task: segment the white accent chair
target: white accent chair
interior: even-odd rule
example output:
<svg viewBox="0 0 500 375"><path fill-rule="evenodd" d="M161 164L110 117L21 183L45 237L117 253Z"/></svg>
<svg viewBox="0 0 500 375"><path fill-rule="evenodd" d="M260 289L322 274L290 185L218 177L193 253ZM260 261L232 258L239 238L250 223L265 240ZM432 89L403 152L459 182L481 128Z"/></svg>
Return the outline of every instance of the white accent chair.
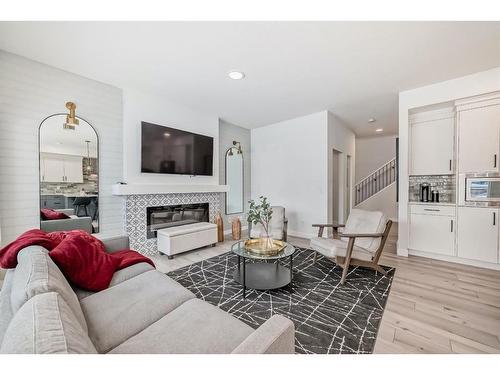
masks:
<svg viewBox="0 0 500 375"><path fill-rule="evenodd" d="M341 224L314 224L313 227L318 227L318 237L312 238L310 242L310 248L330 259L343 268L341 284L344 284L348 271L349 265L354 265L371 268L386 275L386 271L378 264L379 259L381 255L392 224L392 220L387 220L383 213L378 211L369 211L358 209L352 209L345 226ZM324 228L333 228L333 232L334 238L327 238L323 237ZM314 260L315 262L317 253L315 253Z"/></svg>
<svg viewBox="0 0 500 375"><path fill-rule="evenodd" d="M288 220L285 215L285 208L281 206L272 206L271 209L272 209L271 228L272 238L278 240L287 241L287 228ZM260 238L262 231L262 226L260 223L254 224L250 221L248 223L248 232L250 238Z"/></svg>

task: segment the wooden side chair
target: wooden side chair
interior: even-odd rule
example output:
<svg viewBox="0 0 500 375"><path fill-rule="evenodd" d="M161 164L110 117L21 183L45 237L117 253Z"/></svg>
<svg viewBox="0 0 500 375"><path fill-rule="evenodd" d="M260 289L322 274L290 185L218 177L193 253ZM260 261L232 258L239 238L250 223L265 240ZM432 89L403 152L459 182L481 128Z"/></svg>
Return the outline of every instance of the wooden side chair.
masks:
<svg viewBox="0 0 500 375"><path fill-rule="evenodd" d="M313 227L318 227L318 237L311 238L310 247L317 252L314 254L314 263L318 252L327 258L332 260L337 264L343 268L341 284L344 284L348 271L349 266L352 265L371 268L385 275L388 273L378 264L379 259L382 253L392 224L392 220L387 220L383 213L378 211L369 211L358 209L352 209L348 219L345 225L339 224L314 224ZM334 238L323 238L324 228L333 228Z"/></svg>

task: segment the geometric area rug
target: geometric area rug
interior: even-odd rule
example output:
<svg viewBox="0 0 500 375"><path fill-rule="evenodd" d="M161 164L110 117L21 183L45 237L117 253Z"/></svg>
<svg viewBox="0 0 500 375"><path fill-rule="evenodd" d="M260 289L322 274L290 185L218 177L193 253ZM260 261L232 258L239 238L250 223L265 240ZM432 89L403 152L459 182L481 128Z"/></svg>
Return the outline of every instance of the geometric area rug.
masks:
<svg viewBox="0 0 500 375"><path fill-rule="evenodd" d="M233 280L233 271L237 265L237 256L230 252L178 269L167 274L172 278L191 291L199 298L217 306L255 329L273 315L280 314L292 320L295 325L295 339L296 353L311 354L367 354L372 353L381 319L388 296L395 269L388 268L388 277L366 268L352 267L344 285L340 284L342 269L318 253L317 262L313 264L314 251L296 247L293 263L294 278L292 294L288 287L270 291L247 290L246 300L242 299L242 287ZM284 265L289 266L285 260Z"/></svg>

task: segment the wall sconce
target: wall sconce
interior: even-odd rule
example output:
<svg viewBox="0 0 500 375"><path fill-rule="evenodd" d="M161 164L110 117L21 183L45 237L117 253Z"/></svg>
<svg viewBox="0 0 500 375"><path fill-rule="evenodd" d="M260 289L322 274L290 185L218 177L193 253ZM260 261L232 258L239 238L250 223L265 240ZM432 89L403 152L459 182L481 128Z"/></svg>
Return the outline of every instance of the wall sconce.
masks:
<svg viewBox="0 0 500 375"><path fill-rule="evenodd" d="M231 156L233 156L233 148L235 148L237 153L238 154L242 154L242 152L241 143L237 141L233 141L233 147L230 148L229 151L228 155Z"/></svg>
<svg viewBox="0 0 500 375"><path fill-rule="evenodd" d="M66 117L66 121L63 125L63 128L66 129L71 130L75 130L75 125L79 125L79 121L76 117L75 110L76 112L76 107L75 103L71 102L67 102L65 107L69 110L69 114Z"/></svg>

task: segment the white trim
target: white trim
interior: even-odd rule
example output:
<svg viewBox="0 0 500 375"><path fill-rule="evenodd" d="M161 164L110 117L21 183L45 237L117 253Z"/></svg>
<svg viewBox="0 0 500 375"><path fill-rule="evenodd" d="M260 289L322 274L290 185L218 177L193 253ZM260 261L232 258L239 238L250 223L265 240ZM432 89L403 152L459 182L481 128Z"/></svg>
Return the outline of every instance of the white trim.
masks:
<svg viewBox="0 0 500 375"><path fill-rule="evenodd" d="M404 257L408 257L409 253L409 250L405 248L399 248L398 246L397 251L397 255L400 256Z"/></svg>
<svg viewBox="0 0 500 375"><path fill-rule="evenodd" d="M134 195L157 194L180 193L200 193L221 192L225 192L229 191L229 185L215 185L181 184L177 185L159 184L114 184L112 187L112 195L119 196Z"/></svg>
<svg viewBox="0 0 500 375"><path fill-rule="evenodd" d="M495 270L500 270L500 264L491 263L474 260L461 258L454 256L450 256L420 251L414 250L409 250L409 255L417 256L445 261L453 263L457 263L477 267L490 269Z"/></svg>
<svg viewBox="0 0 500 375"><path fill-rule="evenodd" d="M470 97L469 98L459 99L455 101L455 106L457 107L457 111L461 111L466 110L487 106L500 104L500 92L497 91L492 93Z"/></svg>

